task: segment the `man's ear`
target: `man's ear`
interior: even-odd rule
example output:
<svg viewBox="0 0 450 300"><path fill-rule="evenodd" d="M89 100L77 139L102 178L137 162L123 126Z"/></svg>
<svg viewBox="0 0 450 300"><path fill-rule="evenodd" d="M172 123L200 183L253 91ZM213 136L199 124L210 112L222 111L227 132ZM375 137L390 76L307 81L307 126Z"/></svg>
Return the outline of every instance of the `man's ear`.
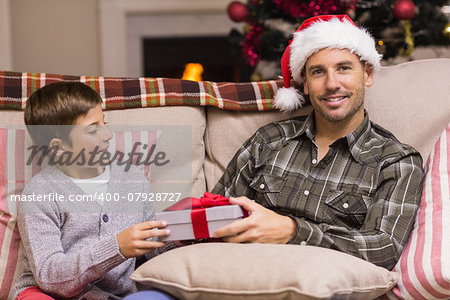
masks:
<svg viewBox="0 0 450 300"><path fill-rule="evenodd" d="M365 63L364 68L364 82L366 87L371 87L373 84L373 79L374 69L372 65L368 63Z"/></svg>
<svg viewBox="0 0 450 300"><path fill-rule="evenodd" d="M50 149L54 152L56 157L58 157L65 151L64 146L61 139L59 138L52 138L49 144Z"/></svg>
<svg viewBox="0 0 450 300"><path fill-rule="evenodd" d="M304 94L307 95L309 94L309 90L307 85L305 72L303 71L302 70L301 77L303 84L303 86Z"/></svg>

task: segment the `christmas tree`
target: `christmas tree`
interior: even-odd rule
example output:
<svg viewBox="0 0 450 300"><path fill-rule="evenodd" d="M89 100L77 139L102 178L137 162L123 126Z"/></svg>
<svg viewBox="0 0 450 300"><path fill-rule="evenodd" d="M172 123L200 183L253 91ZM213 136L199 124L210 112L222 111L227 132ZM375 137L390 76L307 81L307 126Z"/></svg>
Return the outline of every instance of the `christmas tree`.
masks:
<svg viewBox="0 0 450 300"><path fill-rule="evenodd" d="M243 31L233 29L230 33L230 41L248 65L255 67L260 61L271 62L279 62L292 34L305 19L320 14L347 14L357 25L365 27L376 39L378 51L383 54L383 60L399 56L409 56L416 46L441 45L450 45L449 31L450 25L448 20L441 8L449 1L445 0L375 0L371 1L357 0L263 0L249 0L245 3L233 0L228 7L228 15L234 22L246 22Z"/></svg>

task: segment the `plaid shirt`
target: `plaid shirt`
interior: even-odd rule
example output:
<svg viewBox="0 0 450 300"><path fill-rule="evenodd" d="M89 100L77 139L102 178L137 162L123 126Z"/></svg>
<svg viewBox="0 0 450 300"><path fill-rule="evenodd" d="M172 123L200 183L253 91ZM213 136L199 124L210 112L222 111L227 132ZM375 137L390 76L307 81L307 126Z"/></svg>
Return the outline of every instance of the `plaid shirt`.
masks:
<svg viewBox="0 0 450 300"><path fill-rule="evenodd" d="M266 125L258 130L239 150L229 164L225 173L212 191L227 197L243 195L280 214L289 216L296 221L297 229L290 243L320 246L348 253L389 269L395 265L407 241L414 222L421 195L423 176L422 159L419 153L409 146L401 143L389 132L369 120L367 113L361 125L354 131L331 144L328 152L321 162L317 160L318 151L314 141L314 112L307 117L299 117Z"/></svg>

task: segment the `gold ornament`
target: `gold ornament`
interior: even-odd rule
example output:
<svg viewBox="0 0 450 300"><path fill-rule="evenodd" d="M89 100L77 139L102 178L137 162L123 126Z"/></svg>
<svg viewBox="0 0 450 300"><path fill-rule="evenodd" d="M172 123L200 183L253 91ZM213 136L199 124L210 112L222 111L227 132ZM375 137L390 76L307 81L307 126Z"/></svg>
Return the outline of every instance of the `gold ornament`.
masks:
<svg viewBox="0 0 450 300"><path fill-rule="evenodd" d="M385 54L386 52L386 46L383 41L384 40L378 40L377 45L376 43L376 48L377 52L381 54Z"/></svg>
<svg viewBox="0 0 450 300"><path fill-rule="evenodd" d="M411 29L411 23L409 20L408 20L401 21L401 22L404 28L404 32L406 48L400 49L399 54L402 56L410 56L411 54L414 50L414 40L412 36Z"/></svg>
<svg viewBox="0 0 450 300"><path fill-rule="evenodd" d="M250 31L250 25L248 24L246 24L243 29L244 34L247 35Z"/></svg>
<svg viewBox="0 0 450 300"><path fill-rule="evenodd" d="M448 23L444 28L442 32L445 36L450 38L450 23Z"/></svg>
<svg viewBox="0 0 450 300"><path fill-rule="evenodd" d="M262 81L263 79L263 77L261 73L259 72L255 72L251 75L250 80L253 82Z"/></svg>

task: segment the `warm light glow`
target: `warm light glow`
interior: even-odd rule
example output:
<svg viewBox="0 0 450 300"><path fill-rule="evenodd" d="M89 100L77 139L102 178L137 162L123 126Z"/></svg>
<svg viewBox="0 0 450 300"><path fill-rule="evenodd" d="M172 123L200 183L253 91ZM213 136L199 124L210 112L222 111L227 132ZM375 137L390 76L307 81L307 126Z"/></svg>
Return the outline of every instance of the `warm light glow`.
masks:
<svg viewBox="0 0 450 300"><path fill-rule="evenodd" d="M379 40L378 43L378 45L382 46L384 44L382 40Z"/></svg>
<svg viewBox="0 0 450 300"><path fill-rule="evenodd" d="M204 70L202 65L198 63L190 63L186 65L185 68L182 78L184 80L198 81L202 81L202 76L201 76Z"/></svg>
<svg viewBox="0 0 450 300"><path fill-rule="evenodd" d="M447 25L444 29L444 34L446 35L450 35L450 25Z"/></svg>

